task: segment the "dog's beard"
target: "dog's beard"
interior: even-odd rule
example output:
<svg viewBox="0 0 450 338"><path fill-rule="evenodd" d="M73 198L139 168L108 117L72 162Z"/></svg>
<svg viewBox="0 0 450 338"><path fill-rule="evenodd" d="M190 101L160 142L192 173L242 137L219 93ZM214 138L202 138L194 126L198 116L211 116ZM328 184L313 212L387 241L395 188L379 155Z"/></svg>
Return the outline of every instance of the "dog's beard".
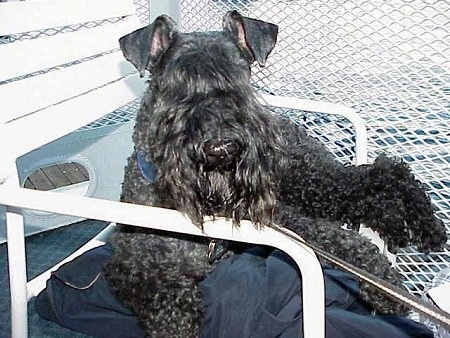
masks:
<svg viewBox="0 0 450 338"><path fill-rule="evenodd" d="M256 227L270 223L275 203L274 183L272 179L273 175L268 172L262 170L258 162L250 166L244 161L231 170L221 170L205 171L201 169L184 165L182 170L171 170L158 174L155 183L157 189L161 189L160 194L161 199L160 206L174 208L187 215L197 226L202 227L205 216L213 216L224 217L232 220L234 225L238 225L242 219L249 219Z"/></svg>
<svg viewBox="0 0 450 338"><path fill-rule="evenodd" d="M197 176L196 199L193 204L197 204L196 217L211 216L221 216L232 220L235 225L239 225L240 221L245 218L250 219L256 226L263 225L271 221L271 217L275 204L275 199L273 188L272 176L270 172L260 171L261 167L258 162L249 167L248 162L242 161L233 168L228 170L200 171Z"/></svg>
<svg viewBox="0 0 450 338"><path fill-rule="evenodd" d="M233 211L238 206L235 206L236 198L238 194L233 177L233 173L229 171L224 171L220 172L216 171L207 171L199 175L197 183L198 187L197 191L198 193L198 198L203 210L202 211L205 215L214 216L223 216L229 218L233 218Z"/></svg>

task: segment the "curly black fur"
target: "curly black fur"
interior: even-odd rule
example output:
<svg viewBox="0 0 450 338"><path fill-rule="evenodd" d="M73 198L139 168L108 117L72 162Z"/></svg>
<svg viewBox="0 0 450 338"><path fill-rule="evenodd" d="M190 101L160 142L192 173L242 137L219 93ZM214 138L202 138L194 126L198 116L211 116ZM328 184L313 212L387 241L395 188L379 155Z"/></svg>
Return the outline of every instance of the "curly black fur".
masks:
<svg viewBox="0 0 450 338"><path fill-rule="evenodd" d="M309 137L302 128L269 113L258 101L250 83L250 64L257 60L262 66L276 41L277 26L243 17L236 12L230 12L224 17L224 31L186 34L177 31L172 20L162 15L150 26L132 33L120 40L125 57L135 65L142 74L147 68L153 76L142 101L133 137L135 148L126 168L121 199L126 202L174 208L186 214L200 227L205 214L230 217L237 226L242 219L248 218L260 227L274 221L296 232L312 243L342 259L398 286L402 284L402 279L376 247L356 232L342 229L344 223L357 228L361 222L380 232L392 248L414 244L426 250L439 248L446 240L443 223L434 216L431 201L404 162L381 156L373 164L355 167L342 165L317 141ZM196 337L201 316L201 304L197 284L212 267L207 258L207 241L196 237L121 226L113 239L114 257L106 269L107 279L113 291L122 302L135 312L150 337ZM404 313L405 308L363 283L360 295L376 310L383 313ZM137 157L141 151L156 168L155 182L146 181L139 168Z"/></svg>

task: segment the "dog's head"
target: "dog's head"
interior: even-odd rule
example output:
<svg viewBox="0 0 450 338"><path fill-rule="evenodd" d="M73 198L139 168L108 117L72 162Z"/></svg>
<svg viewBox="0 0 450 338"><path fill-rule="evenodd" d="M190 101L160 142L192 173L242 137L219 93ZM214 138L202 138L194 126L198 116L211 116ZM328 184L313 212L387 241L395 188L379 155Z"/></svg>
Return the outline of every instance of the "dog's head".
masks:
<svg viewBox="0 0 450 338"><path fill-rule="evenodd" d="M275 166L282 141L272 118L258 102L250 82L250 66L256 60L260 66L264 66L269 54L275 46L278 28L273 24L241 16L237 11L231 11L224 16L222 31L186 33L178 32L172 19L164 15L159 17L147 27L140 29L121 38L120 44L126 58L137 68L141 75L147 70L152 74L149 89L144 99L138 118L134 139L136 147L145 153L156 169L155 188L167 200L163 204L187 213L197 224L201 224L204 215L221 215L232 218L237 224L243 217L248 217L256 224L263 224L269 220L275 203L274 188Z"/></svg>

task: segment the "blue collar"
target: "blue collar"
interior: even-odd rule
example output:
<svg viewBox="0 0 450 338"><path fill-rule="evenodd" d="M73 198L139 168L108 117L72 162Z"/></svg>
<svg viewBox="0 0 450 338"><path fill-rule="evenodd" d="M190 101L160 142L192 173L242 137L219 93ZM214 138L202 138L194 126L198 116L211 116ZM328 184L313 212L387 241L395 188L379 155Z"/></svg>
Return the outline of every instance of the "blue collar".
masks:
<svg viewBox="0 0 450 338"><path fill-rule="evenodd" d="M138 151L137 154L137 164L140 171L142 175L145 179L151 183L155 182L155 170L154 165L150 162L146 160L146 156L145 155L142 151Z"/></svg>

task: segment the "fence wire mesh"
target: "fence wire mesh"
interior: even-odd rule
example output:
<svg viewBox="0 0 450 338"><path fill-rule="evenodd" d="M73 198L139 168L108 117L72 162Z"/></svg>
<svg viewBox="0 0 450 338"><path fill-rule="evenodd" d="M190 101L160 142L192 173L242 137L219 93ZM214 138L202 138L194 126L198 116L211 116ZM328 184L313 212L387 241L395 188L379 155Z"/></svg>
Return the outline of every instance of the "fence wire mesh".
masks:
<svg viewBox="0 0 450 338"><path fill-rule="evenodd" d="M450 232L450 58L450 6L447 0L342 1L270 0L183 0L181 4L181 29L187 31L221 29L222 17L227 10L237 9L244 15L276 23L280 28L278 43L265 69L255 68L253 77L256 87L276 94L340 103L356 109L367 123L369 139L369 161L382 152L403 158L412 168L414 173L425 185L437 209L437 213ZM396 265L407 278L407 286L412 293L420 294L438 270L450 266L450 254L447 247L444 252L425 255L412 248L403 249L397 256ZM304 115L290 116L317 131L326 126L324 133L318 135L343 160L352 159L352 147L351 136L333 133L329 134L326 128L344 123L317 117L303 121Z"/></svg>

